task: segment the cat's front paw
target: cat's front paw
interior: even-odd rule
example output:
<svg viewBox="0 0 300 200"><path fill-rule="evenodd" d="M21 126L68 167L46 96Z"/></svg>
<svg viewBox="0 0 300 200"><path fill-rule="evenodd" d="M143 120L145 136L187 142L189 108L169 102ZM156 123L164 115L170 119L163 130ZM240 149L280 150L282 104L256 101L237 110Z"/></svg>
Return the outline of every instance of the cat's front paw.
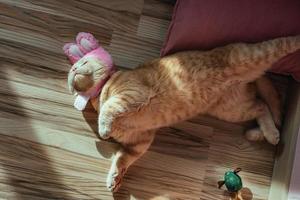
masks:
<svg viewBox="0 0 300 200"><path fill-rule="evenodd" d="M100 124L99 133L99 134L102 139L106 139L110 138L110 129L107 127L105 126L101 126Z"/></svg>
<svg viewBox="0 0 300 200"><path fill-rule="evenodd" d="M126 171L126 169L124 168L119 169L115 166L112 166L106 180L106 185L108 190L112 192L115 192L120 188L122 179Z"/></svg>
<svg viewBox="0 0 300 200"><path fill-rule="evenodd" d="M111 125L105 121L100 119L99 122L99 128L98 132L99 134L102 139L108 139L110 137L111 129Z"/></svg>

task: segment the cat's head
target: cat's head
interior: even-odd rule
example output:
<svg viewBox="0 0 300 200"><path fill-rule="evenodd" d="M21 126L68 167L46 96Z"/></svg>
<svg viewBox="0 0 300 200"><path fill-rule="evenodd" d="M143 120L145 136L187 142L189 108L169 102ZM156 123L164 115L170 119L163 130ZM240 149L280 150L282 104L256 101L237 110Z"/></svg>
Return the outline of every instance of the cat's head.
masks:
<svg viewBox="0 0 300 200"><path fill-rule="evenodd" d="M105 80L109 76L110 72L110 68L105 65L101 60L96 57L90 56L85 56L73 65L68 75L68 84L69 88L72 93L77 92L85 92L96 86L101 82Z"/></svg>

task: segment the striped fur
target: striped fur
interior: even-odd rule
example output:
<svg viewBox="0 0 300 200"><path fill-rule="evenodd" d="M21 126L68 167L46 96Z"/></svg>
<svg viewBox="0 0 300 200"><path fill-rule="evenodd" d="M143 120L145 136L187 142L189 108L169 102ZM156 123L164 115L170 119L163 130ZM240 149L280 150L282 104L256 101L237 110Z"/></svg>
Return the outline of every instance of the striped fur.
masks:
<svg viewBox="0 0 300 200"><path fill-rule="evenodd" d="M276 39L256 44L234 44L208 51L188 51L178 53L146 63L134 70L128 71L120 71L114 74L104 87L98 100L93 100L101 103L98 108L99 114L99 135L104 138L112 137L122 145L123 149L116 155L107 179L107 187L114 191L119 187L121 179L129 166L145 152L150 145L154 137L156 129L165 126L184 120L199 114L208 114L227 121L236 122L257 119L259 127L246 133L247 138L251 140L260 140L264 138L269 142L275 145L279 140L279 133L273 120L280 125L280 104L275 90L270 82L265 78L258 79L273 63L282 57L300 48L300 36ZM261 99L256 97L257 89L261 95ZM271 91L270 95L264 95L265 91ZM250 83L257 79L256 84Z"/></svg>

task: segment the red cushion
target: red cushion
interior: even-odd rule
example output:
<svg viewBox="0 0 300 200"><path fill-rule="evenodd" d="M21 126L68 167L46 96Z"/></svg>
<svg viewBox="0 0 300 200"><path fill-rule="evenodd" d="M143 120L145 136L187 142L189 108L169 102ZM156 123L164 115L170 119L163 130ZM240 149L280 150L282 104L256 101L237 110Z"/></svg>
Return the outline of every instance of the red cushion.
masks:
<svg viewBox="0 0 300 200"><path fill-rule="evenodd" d="M198 49L205 50L232 43L239 42L258 42L278 37L300 34L300 0L209 0L177 0L172 20L164 46L161 52L162 56L173 53L178 51ZM300 80L300 51L297 52L283 59L272 67L272 71L292 75L298 80Z"/></svg>

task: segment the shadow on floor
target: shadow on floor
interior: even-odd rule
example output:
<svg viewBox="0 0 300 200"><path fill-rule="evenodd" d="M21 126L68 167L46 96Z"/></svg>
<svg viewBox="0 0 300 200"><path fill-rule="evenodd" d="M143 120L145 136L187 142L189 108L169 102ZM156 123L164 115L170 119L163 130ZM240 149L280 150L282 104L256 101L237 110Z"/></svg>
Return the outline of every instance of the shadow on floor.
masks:
<svg viewBox="0 0 300 200"><path fill-rule="evenodd" d="M10 86L8 81L5 81L0 87L5 88L6 93L1 93L0 110L1 108L0 115L2 115L3 119L22 120L20 127L13 127L1 123L2 127L9 127L6 129L0 131L2 131L0 139L0 161L1 167L0 174L1 184L7 185L1 189L1 196L4 199L15 199L20 200L37 199L41 199L45 198L50 199L73 199L65 192L70 190L67 186L63 184L59 174L52 165L51 159L44 148L37 143L14 137L14 130L15 130L27 136L22 138L35 138L35 131L30 126L30 119L20 101L19 96ZM6 67L10 66L4 61L0 61L2 74L0 78L4 81L9 77L5 77L5 73ZM27 124L25 128L21 126L25 124Z"/></svg>

